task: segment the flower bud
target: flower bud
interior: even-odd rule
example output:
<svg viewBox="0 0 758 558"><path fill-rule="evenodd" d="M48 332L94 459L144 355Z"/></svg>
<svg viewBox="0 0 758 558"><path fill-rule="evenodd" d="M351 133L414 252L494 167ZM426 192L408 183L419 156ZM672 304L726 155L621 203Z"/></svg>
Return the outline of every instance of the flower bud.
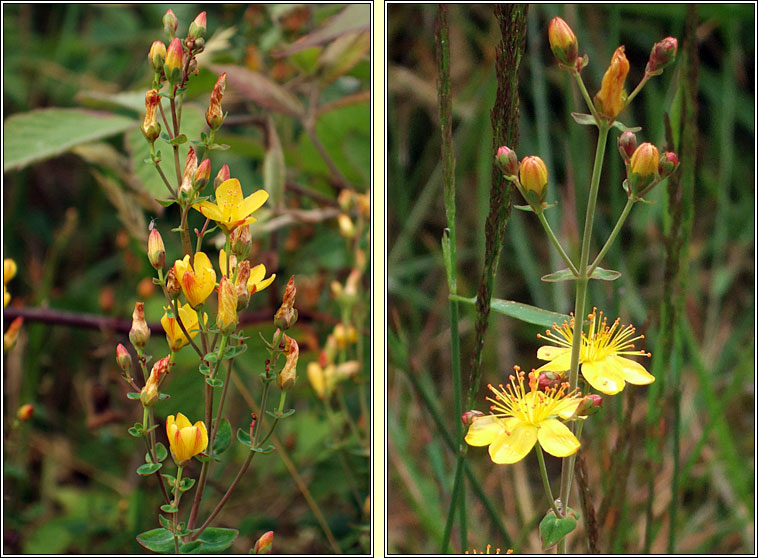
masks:
<svg viewBox="0 0 758 558"><path fill-rule="evenodd" d="M131 329L129 333L129 339L133 346L140 352L142 348L144 348L150 336L150 331L145 320L144 309L144 302L136 302L133 314L133 320Z"/></svg>
<svg viewBox="0 0 758 558"><path fill-rule="evenodd" d="M4 350L8 351L14 347L17 341L20 330L23 323L23 317L19 316L12 321L8 329L4 335Z"/></svg>
<svg viewBox="0 0 758 558"><path fill-rule="evenodd" d="M190 146L185 164L182 183L179 189L180 196L183 198L183 201L188 202L194 197L193 182L198 169L197 158L194 148Z"/></svg>
<svg viewBox="0 0 758 558"><path fill-rule="evenodd" d="M178 280L176 274L174 267L172 266L169 270L167 275L166 282L166 287L168 295L172 300L177 298L181 292L181 285Z"/></svg>
<svg viewBox="0 0 758 558"><path fill-rule="evenodd" d="M676 153L672 152L664 152L661 156L659 163L658 171L661 177L665 178L671 175L675 171L679 164L678 157Z"/></svg>
<svg viewBox="0 0 758 558"><path fill-rule="evenodd" d="M628 163L630 160L637 147L637 141L634 133L627 131L621 134L618 139L618 145L619 151L624 161Z"/></svg>
<svg viewBox="0 0 758 558"><path fill-rule="evenodd" d="M284 366L277 377L277 383L280 389L284 391L289 389L295 384L297 377L297 373L296 368L299 355L299 346L295 340L283 333L284 345L284 353L286 357L286 361Z"/></svg>
<svg viewBox="0 0 758 558"><path fill-rule="evenodd" d="M165 249L163 241L159 231L155 228L153 228L148 239L148 257L151 264L156 270L162 270L165 266Z"/></svg>
<svg viewBox="0 0 758 558"><path fill-rule="evenodd" d="M519 163L517 157L516 152L506 146L502 146L498 148L495 159L496 164L501 171L507 176L516 176L519 172Z"/></svg>
<svg viewBox="0 0 758 558"><path fill-rule="evenodd" d="M274 322L275 326L283 330L285 330L293 326L297 320L297 311L294 306L296 291L293 274L288 282L283 298L283 302L281 306L277 311L274 317Z"/></svg>
<svg viewBox="0 0 758 558"><path fill-rule="evenodd" d="M201 190L209 181L211 165L210 160L206 158L202 162L197 168L194 175L194 186L195 190Z"/></svg>
<svg viewBox="0 0 758 558"><path fill-rule="evenodd" d="M474 419L479 417L486 416L483 412L476 410L470 410L463 413L461 419L464 425L469 426L473 423Z"/></svg>
<svg viewBox="0 0 758 558"><path fill-rule="evenodd" d="M347 361L340 364L334 369L334 376L335 382L340 382L357 376L361 370L361 364L356 360L350 360L352 361Z"/></svg>
<svg viewBox="0 0 758 558"><path fill-rule="evenodd" d="M173 11L170 8L164 15L162 20L164 27L164 31L170 39L175 38L178 25L178 20Z"/></svg>
<svg viewBox="0 0 758 558"><path fill-rule="evenodd" d="M132 358L125 346L122 344L118 344L116 350L116 359L117 363L120 368L125 374L125 376L130 377L130 373L132 365Z"/></svg>
<svg viewBox="0 0 758 558"><path fill-rule="evenodd" d="M247 260L242 260L237 267L236 289L237 295L237 310L240 311L244 309L248 306L251 294L247 286L248 280L250 276L250 262Z"/></svg>
<svg viewBox="0 0 758 558"><path fill-rule="evenodd" d="M578 45L576 37L572 30L564 20L559 17L555 17L551 21L548 28L548 36L551 49L557 60L562 64L566 66L574 66L578 55Z"/></svg>
<svg viewBox="0 0 758 558"><path fill-rule="evenodd" d="M206 121L211 130L217 130L221 125L224 119L221 103L226 86L226 73L222 73L219 77L212 91L209 107L206 112Z"/></svg>
<svg viewBox="0 0 758 558"><path fill-rule="evenodd" d="M630 160L630 168L631 172L642 177L646 177L654 175L658 172L659 159L660 159L658 150L652 143L646 142L637 147Z"/></svg>
<svg viewBox="0 0 758 558"><path fill-rule="evenodd" d="M14 278L17 273L17 265L15 261L10 258L4 259L3 276L3 282L7 283Z"/></svg>
<svg viewBox="0 0 758 558"><path fill-rule="evenodd" d="M624 107L625 101L624 85L629 69L629 63L624 52L624 46L619 46L614 53L610 64L603 77L600 91L596 94L594 99L597 110L608 118L613 119L619 114Z"/></svg>
<svg viewBox="0 0 758 558"><path fill-rule="evenodd" d="M199 39L204 37L206 29L206 12L204 11L197 16L189 26L188 35L188 39L194 40Z"/></svg>
<svg viewBox="0 0 758 558"><path fill-rule="evenodd" d="M238 298L236 288L228 277L223 276L219 284L218 291L218 305L217 326L223 333L228 334L232 332L236 328L238 321L237 310Z"/></svg>
<svg viewBox="0 0 758 558"><path fill-rule="evenodd" d="M274 535L274 531L268 531L261 536L256 542L253 549L253 554L270 554L272 551L272 547Z"/></svg>
<svg viewBox="0 0 758 558"><path fill-rule="evenodd" d="M574 417L586 417L594 415L601 410L602 404L602 397L597 394L589 394L582 399L574 413Z"/></svg>
<svg viewBox="0 0 758 558"><path fill-rule="evenodd" d="M544 192L548 179L548 174L546 166L542 159L536 156L528 156L521 161L520 170L520 181L523 188L528 192L534 192L542 200Z"/></svg>
<svg viewBox="0 0 758 558"><path fill-rule="evenodd" d="M31 404L25 404L20 407L17 412L17 420L24 422L29 421L32 417L34 413L34 406Z"/></svg>
<svg viewBox="0 0 758 558"><path fill-rule="evenodd" d="M344 214L340 214L337 219L340 233L343 237L347 239L351 239L355 237L355 227L352 221L348 215Z"/></svg>
<svg viewBox="0 0 758 558"><path fill-rule="evenodd" d="M652 75L656 75L661 73L664 67L668 65L675 60L678 46L677 38L667 37L653 46L646 67L646 73Z"/></svg>
<svg viewBox="0 0 758 558"><path fill-rule="evenodd" d="M242 260L246 258L252 247L252 242L251 233L249 225L244 225L236 228L231 232L230 237L231 245L233 254L237 256L238 260Z"/></svg>
<svg viewBox="0 0 758 558"><path fill-rule="evenodd" d="M157 109L160 104L160 97L157 90L151 89L145 94L145 102L146 114L141 129L143 134L148 141L152 143L159 137L161 130L161 126L157 119Z"/></svg>
<svg viewBox="0 0 758 558"><path fill-rule="evenodd" d="M214 190L218 188L222 183L230 179L230 173L228 165L224 164L217 174L216 178L214 180Z"/></svg>
<svg viewBox="0 0 758 558"><path fill-rule="evenodd" d="M172 40L167 50L164 65L164 72L167 79L172 85L181 81L183 65L183 57L184 55L181 40L175 37Z"/></svg>
<svg viewBox="0 0 758 558"><path fill-rule="evenodd" d="M171 365L169 355L158 361L154 364L148 379L140 394L140 399L144 407L149 407L155 404L159 399L159 393L158 389L162 380L162 376L168 373Z"/></svg>
<svg viewBox="0 0 758 558"><path fill-rule="evenodd" d="M348 212L351 210L354 199L355 193L354 191L348 188L343 188L338 195L337 201L339 206L343 211Z"/></svg>
<svg viewBox="0 0 758 558"><path fill-rule="evenodd" d="M544 392L549 389L557 390L560 386L560 385L566 381L563 373L551 371L546 371L539 374L537 382L537 390Z"/></svg>
<svg viewBox="0 0 758 558"><path fill-rule="evenodd" d="M161 41L154 41L149 51L148 58L152 68L156 72L162 72L167 51L165 44Z"/></svg>

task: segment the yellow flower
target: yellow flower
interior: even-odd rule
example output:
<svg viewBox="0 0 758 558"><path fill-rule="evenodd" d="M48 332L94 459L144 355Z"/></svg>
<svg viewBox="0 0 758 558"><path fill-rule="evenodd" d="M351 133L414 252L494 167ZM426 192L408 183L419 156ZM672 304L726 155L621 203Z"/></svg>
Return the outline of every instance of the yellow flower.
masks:
<svg viewBox="0 0 758 558"><path fill-rule="evenodd" d="M565 457L572 454L580 447L580 443L568 427L556 417L567 419L573 415L581 400L576 391L566 394L567 383L556 389L547 387L544 391L538 391L538 375L533 370L529 375L529 392L524 387L524 373L515 366L518 382L512 375L510 385L505 388L501 385L498 389L489 384L489 388L494 394L496 399L486 398L493 403L492 414L474 418L465 439L468 444L474 446L489 446L489 453L493 463L504 464L514 463L525 457L537 442L547 452L557 457Z"/></svg>
<svg viewBox="0 0 758 558"><path fill-rule="evenodd" d="M237 292L230 279L224 276L221 280L218 291L218 303L217 326L223 333L228 334L232 332L236 327L238 322L237 307L238 299Z"/></svg>
<svg viewBox="0 0 758 558"><path fill-rule="evenodd" d="M251 269L249 277L247 281L247 290L251 295L263 290L271 284L277 275L275 273L265 279L266 272L266 268L264 264L259 264ZM225 250L221 249L219 255L219 265L223 276L226 275L227 256ZM230 272L233 277L237 264L237 258L233 253L230 257ZM239 281L239 274L235 284Z"/></svg>
<svg viewBox="0 0 758 558"><path fill-rule="evenodd" d="M168 307L164 307L165 312L161 320L161 324L166 332L166 336L169 346L172 351L178 351L189 343L188 339L184 334L176 318L172 318L168 317ZM199 322L197 312L191 308L188 304L183 306L177 302L179 318L192 339L194 339L199 331ZM208 315L204 312L204 323L207 323Z"/></svg>
<svg viewBox="0 0 758 558"><path fill-rule="evenodd" d="M228 234L238 226L247 225L257 220L250 215L265 203L268 198L268 193L264 190L259 190L244 199L239 179L229 179L222 183L216 191L216 203L205 201L193 204L193 208L199 211L206 217L218 222L219 226Z"/></svg>
<svg viewBox="0 0 758 558"><path fill-rule="evenodd" d="M17 272L17 265L13 259L7 258L4 261L3 275L4 291L4 307L7 306L11 299L11 295L10 294L5 286L8 282L14 278Z"/></svg>
<svg viewBox="0 0 758 558"><path fill-rule="evenodd" d="M197 421L193 426L190 422L182 413L178 413L175 420L174 414L167 417L166 424L166 429L171 451L177 463L181 463L204 451L208 445L208 437L206 427L203 421Z"/></svg>
<svg viewBox="0 0 758 558"><path fill-rule="evenodd" d="M312 387L320 399L328 399L331 395L335 386L335 366L330 364L323 368L318 362L310 362L307 367L307 375Z"/></svg>
<svg viewBox="0 0 758 558"><path fill-rule="evenodd" d="M582 375L592 387L605 394L612 395L623 390L626 382L637 385L648 385L656 379L640 364L621 355L638 355L651 357L650 353L634 349L634 341L645 338L643 335L633 337L636 329L630 325L625 327L620 326L620 320L616 319L611 326L607 326L607 321L597 309L593 309L593 313L588 316L590 323L589 335L583 332L580 351L580 362ZM543 346L538 349L538 359L551 361L541 367L536 371L555 371L562 372L570 369L571 348L573 340L574 318L570 324L565 322L560 326L554 325L555 333L547 330L545 335L537 335L547 339L559 346Z"/></svg>
<svg viewBox="0 0 758 558"><path fill-rule="evenodd" d="M624 87L625 80L629 71L629 63L624 53L624 46L619 46L614 53L610 64L603 77L600 91L596 94L594 99L598 110L603 114L613 120L621 111L624 107L625 102Z"/></svg>
<svg viewBox="0 0 758 558"><path fill-rule="evenodd" d="M194 265L190 267L190 256L186 254L183 260L177 260L174 265L176 276L189 303L194 309L202 305L214 289L216 284L216 274L206 254L202 252L197 252L194 256Z"/></svg>
<svg viewBox="0 0 758 558"><path fill-rule="evenodd" d="M523 159L520 165L520 181L524 189L528 191L532 191L541 196L548 181L548 172L545 164L543 160L536 156L528 156Z"/></svg>

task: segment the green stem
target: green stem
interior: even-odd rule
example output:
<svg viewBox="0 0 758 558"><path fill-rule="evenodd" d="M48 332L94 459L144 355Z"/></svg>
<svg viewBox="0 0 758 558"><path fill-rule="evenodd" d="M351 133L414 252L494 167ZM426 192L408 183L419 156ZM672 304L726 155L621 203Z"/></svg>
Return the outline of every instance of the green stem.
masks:
<svg viewBox="0 0 758 558"><path fill-rule="evenodd" d="M174 500L172 501L172 505L177 511L173 512L173 530L175 551L178 555L179 549L179 538L177 534L178 528L178 509L181 496L181 492L179 488L183 470L183 466L178 466L176 482L174 489Z"/></svg>
<svg viewBox="0 0 758 558"><path fill-rule="evenodd" d="M562 246L552 230L544 215L544 211L535 211L536 214L546 233L556 249L575 277L579 275L578 271L568 255L564 250Z"/></svg>
<svg viewBox="0 0 758 558"><path fill-rule="evenodd" d="M596 121L600 121L600 118L596 110L587 90L580 73L578 72L571 72L576 81L578 85L582 95L591 113L596 120Z"/></svg>
<svg viewBox="0 0 758 558"><path fill-rule="evenodd" d="M635 202L632 198L629 198L615 226L603 247L591 265L587 276L591 276L600 263L620 231Z"/></svg>
<svg viewBox="0 0 758 558"><path fill-rule="evenodd" d="M624 108L629 105L632 101L642 89L647 82L652 76L651 76L646 72L642 79L631 94L627 98L624 104Z"/></svg>
<svg viewBox="0 0 758 558"><path fill-rule="evenodd" d="M537 450L537 455L539 463L541 476L546 497L548 498L551 507L557 519L563 516L558 509L556 505L554 496L550 487L549 480L545 463L543 452L539 443L538 442L535 446Z"/></svg>
<svg viewBox="0 0 758 558"><path fill-rule="evenodd" d="M609 127L608 123L600 120L598 138L587 206L579 266L579 274L576 281L576 297L575 302L573 335L569 377L569 390L576 388L578 383L579 361L588 283L588 263L594 217L601 173ZM561 475L560 498L564 512L568 509L575 455L563 458ZM566 536L558 544L558 553L566 554Z"/></svg>

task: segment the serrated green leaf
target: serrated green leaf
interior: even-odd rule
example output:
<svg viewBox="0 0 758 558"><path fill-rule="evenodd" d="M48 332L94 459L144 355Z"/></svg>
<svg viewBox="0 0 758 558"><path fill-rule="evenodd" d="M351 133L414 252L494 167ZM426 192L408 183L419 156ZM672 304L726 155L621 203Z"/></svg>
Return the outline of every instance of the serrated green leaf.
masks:
<svg viewBox="0 0 758 558"><path fill-rule="evenodd" d="M570 319L567 315L549 311L530 305L517 302L500 299L492 299L490 306L492 311L529 323L549 328L555 323L559 324ZM473 306L476 304L476 297L468 298L457 295L450 295L450 299L469 304Z"/></svg>
<svg viewBox="0 0 758 558"><path fill-rule="evenodd" d="M170 554L174 552L174 537L171 532L164 528L156 528L142 533L136 537L137 542L145 548L154 552L162 554Z"/></svg>
<svg viewBox="0 0 758 558"><path fill-rule="evenodd" d="M612 281L618 279L621 275L621 273L617 271L604 269L598 266L591 274L590 279L596 279L606 281Z"/></svg>
<svg viewBox="0 0 758 558"><path fill-rule="evenodd" d="M173 489L176 480L175 476L168 474L161 474L162 477L168 482L169 486L169 487Z"/></svg>
<svg viewBox="0 0 758 558"><path fill-rule="evenodd" d="M541 280L547 282L555 282L570 281L578 279L569 269L563 269L543 276L542 275Z"/></svg>
<svg viewBox="0 0 758 558"><path fill-rule="evenodd" d="M213 443L213 455L222 455L229 447L232 440L232 432L230 424L226 418L222 418L220 423L217 428Z"/></svg>
<svg viewBox="0 0 758 558"><path fill-rule="evenodd" d="M31 164L57 156L66 152L74 146L108 137L137 127L137 120L104 112L81 109L48 108L14 115L5 120L3 135L4 172L13 169L20 169Z"/></svg>
<svg viewBox="0 0 758 558"><path fill-rule="evenodd" d="M162 467L162 463L146 463L138 467L136 471L138 475L143 476L148 476L155 473Z"/></svg>

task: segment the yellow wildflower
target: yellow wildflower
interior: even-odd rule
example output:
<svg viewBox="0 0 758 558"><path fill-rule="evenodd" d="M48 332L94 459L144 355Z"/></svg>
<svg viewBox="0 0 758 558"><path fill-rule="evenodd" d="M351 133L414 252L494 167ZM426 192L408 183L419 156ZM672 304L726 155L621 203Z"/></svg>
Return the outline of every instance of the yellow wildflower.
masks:
<svg viewBox="0 0 758 558"><path fill-rule="evenodd" d="M603 77L600 91L596 94L594 98L598 111L611 119L615 119L624 107L625 103L624 84L629 71L630 66L624 52L624 46L619 46L614 53L610 64Z"/></svg>
<svg viewBox="0 0 758 558"><path fill-rule="evenodd" d="M589 335L583 332L579 357L582 375L592 387L605 394L612 395L624 390L625 382L637 385L648 385L656 380L640 363L620 355L638 355L651 357L650 353L634 349L634 341L645 338L643 335L633 337L636 330L631 325L622 327L618 318L609 328L607 321L597 309L593 309L593 313L588 316L590 323ZM545 335L537 335L559 346L543 346L538 349L537 358L550 361L536 371L565 371L570 369L571 349L573 341L574 319L569 323L565 322L561 326L553 325L554 332L547 330Z"/></svg>
<svg viewBox="0 0 758 558"><path fill-rule="evenodd" d="M217 222L222 230L228 234L239 226L247 225L256 221L251 215L265 203L268 198L268 193L264 190L259 190L244 199L239 179L229 179L222 183L216 190L216 203L205 201L193 204L193 208L201 212L204 216Z"/></svg>
<svg viewBox="0 0 758 558"><path fill-rule="evenodd" d="M194 256L193 266L190 265L190 256L186 254L183 260L177 260L174 265L176 276L189 303L194 309L202 305L214 289L216 284L216 274L206 254L202 252L197 252Z"/></svg>
<svg viewBox="0 0 758 558"><path fill-rule="evenodd" d="M164 307L165 312L161 320L161 324L166 332L166 336L169 346L172 351L178 351L189 343L176 318L168 316L169 307ZM199 321L197 313L189 304L185 305L177 302L179 318L192 339L194 339L199 332ZM204 323L207 323L208 315L204 312Z"/></svg>
<svg viewBox="0 0 758 558"><path fill-rule="evenodd" d="M565 457L572 454L580 447L580 443L568 427L556 417L567 419L572 417L581 400L576 391L566 394L567 384L563 384L558 388L547 388L543 391L538 390L538 375L533 370L529 375L529 392L524 387L524 372L515 367L517 380L513 375L507 388L488 386L496 398L486 398L493 403L491 408L493 414L473 418L465 439L468 444L474 446L489 446L489 453L493 463L504 464L514 463L525 457L537 442L547 452L557 457Z"/></svg>
<svg viewBox="0 0 758 558"><path fill-rule="evenodd" d="M208 436L206 426L203 421L197 421L193 426L190 422L182 413L178 413L175 419L174 415L167 416L166 425L166 429L171 451L177 463L181 463L204 451L208 445Z"/></svg>
<svg viewBox="0 0 758 558"><path fill-rule="evenodd" d="M11 296L6 287L7 283L14 278L17 272L17 265L13 259L7 258L4 261L3 277L4 289L4 307L7 306L11 299Z"/></svg>
<svg viewBox="0 0 758 558"><path fill-rule="evenodd" d="M266 268L264 264L259 264L252 268L247 282L247 290L251 295L263 290L271 284L275 278L275 273L265 279L266 272ZM226 275L227 267L227 257L225 250L221 249L219 255L219 265L223 276ZM237 259L235 255L231 254L229 262L231 275L233 276L237 265Z"/></svg>

